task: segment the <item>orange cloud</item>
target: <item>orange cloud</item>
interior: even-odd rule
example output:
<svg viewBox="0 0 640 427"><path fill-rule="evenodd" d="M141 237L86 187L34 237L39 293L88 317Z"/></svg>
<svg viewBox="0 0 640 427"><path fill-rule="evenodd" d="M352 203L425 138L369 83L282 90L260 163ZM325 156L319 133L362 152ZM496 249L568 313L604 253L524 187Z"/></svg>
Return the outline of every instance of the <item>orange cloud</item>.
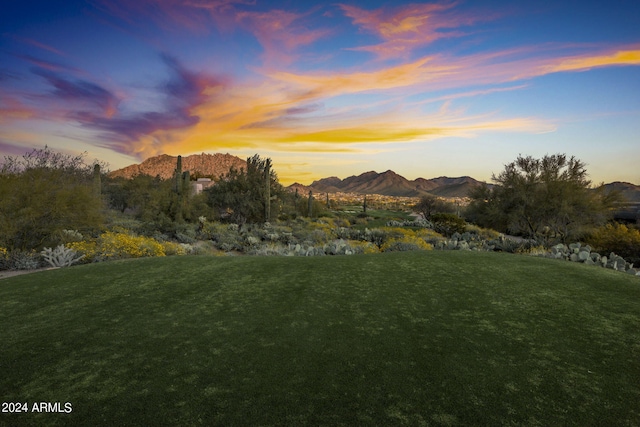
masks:
<svg viewBox="0 0 640 427"><path fill-rule="evenodd" d="M33 110L18 100L5 94L0 97L0 123L5 123L11 120L25 120L33 117L37 114Z"/></svg>
<svg viewBox="0 0 640 427"><path fill-rule="evenodd" d="M621 65L640 65L640 48L633 50L617 50L613 52L597 55L585 55L576 57L562 58L550 61L551 63L539 67L537 71L540 74L546 74L558 72L575 71L582 71L598 67Z"/></svg>
<svg viewBox="0 0 640 427"><path fill-rule="evenodd" d="M296 74L285 72L275 72L268 75L272 78L304 88L316 97L320 93L325 96L372 91L381 91L418 85L430 81L442 78L442 76L456 72L457 66L444 64L440 65L432 65L436 57L424 57L416 61L396 66L384 67L374 71L346 73L346 72Z"/></svg>
<svg viewBox="0 0 640 427"><path fill-rule="evenodd" d="M352 18L354 24L366 31L378 35L384 42L375 45L351 47L350 50L367 51L375 54L382 59L405 57L415 48L427 45L440 38L459 36L464 33L451 30L468 25L480 19L480 15L464 15L451 11L457 3L449 2L430 4L414 4L398 7L392 10L380 9L369 11L353 6L343 4L339 5L346 16Z"/></svg>
<svg viewBox="0 0 640 427"><path fill-rule="evenodd" d="M295 57L293 54L299 47L308 45L330 33L326 30L311 30L306 28L302 22L304 15L281 10L274 10L267 12L237 12L236 20L254 35L265 50L264 57L267 66L276 65L280 67L291 63Z"/></svg>

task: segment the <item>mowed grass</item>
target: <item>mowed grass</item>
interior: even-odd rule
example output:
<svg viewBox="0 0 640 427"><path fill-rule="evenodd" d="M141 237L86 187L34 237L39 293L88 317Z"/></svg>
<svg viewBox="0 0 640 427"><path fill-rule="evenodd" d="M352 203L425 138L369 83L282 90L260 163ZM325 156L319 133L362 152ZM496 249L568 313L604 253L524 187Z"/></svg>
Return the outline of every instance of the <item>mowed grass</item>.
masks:
<svg viewBox="0 0 640 427"><path fill-rule="evenodd" d="M561 425L591 426L640 425L640 279L620 273L572 263L505 254L435 251L342 257L291 258L287 257L180 257L144 259L86 265L0 280L0 392L3 402L71 402L72 413L0 414L0 425L181 425L262 426L279 425L342 426Z"/></svg>

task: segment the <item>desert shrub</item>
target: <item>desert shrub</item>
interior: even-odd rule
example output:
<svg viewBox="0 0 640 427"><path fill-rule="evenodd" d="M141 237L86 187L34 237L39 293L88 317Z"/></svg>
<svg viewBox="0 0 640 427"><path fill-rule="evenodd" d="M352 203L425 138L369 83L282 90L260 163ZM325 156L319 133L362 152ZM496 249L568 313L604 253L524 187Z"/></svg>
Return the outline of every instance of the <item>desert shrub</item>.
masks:
<svg viewBox="0 0 640 427"><path fill-rule="evenodd" d="M0 270L4 270L9 269L8 264L8 259L9 259L8 255L8 251L5 247L0 247Z"/></svg>
<svg viewBox="0 0 640 427"><path fill-rule="evenodd" d="M58 244L61 230L70 229L80 230L84 233L97 232L103 225L102 200L95 192L92 185L93 166L84 162L84 155L72 156L54 152L46 147L42 149L35 149L20 158L6 156L0 165L0 244L11 249L31 250Z"/></svg>
<svg viewBox="0 0 640 427"><path fill-rule="evenodd" d="M166 255L162 244L150 237L138 236L122 232L109 232L102 233L99 238L94 241L74 242L67 244L66 246L84 255L87 261L100 261L116 259L161 256Z"/></svg>
<svg viewBox="0 0 640 427"><path fill-rule="evenodd" d="M4 251L0 251L0 270L31 270L46 266L40 255L35 250L29 251L16 249L8 252L5 248Z"/></svg>
<svg viewBox="0 0 640 427"><path fill-rule="evenodd" d="M198 233L198 237L202 239L211 240L216 248L226 252L233 251L242 251L245 243L243 238L239 232L239 228L237 224L224 224L217 222L208 222L203 225Z"/></svg>
<svg viewBox="0 0 640 427"><path fill-rule="evenodd" d="M190 244L184 243L178 243L169 241L160 242L164 251L165 255L169 256L176 255L185 255L193 253L193 248Z"/></svg>
<svg viewBox="0 0 640 427"><path fill-rule="evenodd" d="M364 229L364 240L365 240L374 244L380 248L384 243L387 238L387 230L379 229Z"/></svg>
<svg viewBox="0 0 640 427"><path fill-rule="evenodd" d="M450 237L454 232L463 233L465 230L466 222L461 218L454 214L442 213L432 214L430 219L433 223L434 230L443 235Z"/></svg>
<svg viewBox="0 0 640 427"><path fill-rule="evenodd" d="M434 247L423 239L414 235L405 235L401 237L394 237L387 240L381 247L381 252L404 251L427 250L432 250Z"/></svg>
<svg viewBox="0 0 640 427"><path fill-rule="evenodd" d="M427 228L423 228L415 231L415 236L421 238L427 243L435 246L447 239L444 236L432 229Z"/></svg>
<svg viewBox="0 0 640 427"><path fill-rule="evenodd" d="M497 231L492 229L484 228L478 226L473 224L466 224L465 229L466 233L474 234L480 236L480 238L488 240L497 239L501 234Z"/></svg>
<svg viewBox="0 0 640 427"><path fill-rule="evenodd" d="M65 246L72 249L81 254L86 255L81 262L91 262L95 260L96 256L99 251L97 241L92 239L91 241L71 242L66 244Z"/></svg>
<svg viewBox="0 0 640 427"><path fill-rule="evenodd" d="M640 264L640 231L636 228L617 223L613 223L595 229L586 240L589 245L593 247L596 251L606 254L612 252L624 258L629 262L637 265Z"/></svg>
<svg viewBox="0 0 640 427"><path fill-rule="evenodd" d="M349 240L367 240L365 236L365 231L363 230L353 228L345 227L340 226L333 230L336 238L340 239Z"/></svg>
<svg viewBox="0 0 640 427"><path fill-rule="evenodd" d="M531 253L532 250L540 245L536 241L532 240L524 240L508 238L502 236L495 240L489 242L494 246L494 250L504 252L510 253L521 254Z"/></svg>
<svg viewBox="0 0 640 427"><path fill-rule="evenodd" d="M359 241L349 240L348 244L354 251L356 253L368 254L379 253L380 251L379 247L373 243L364 241Z"/></svg>

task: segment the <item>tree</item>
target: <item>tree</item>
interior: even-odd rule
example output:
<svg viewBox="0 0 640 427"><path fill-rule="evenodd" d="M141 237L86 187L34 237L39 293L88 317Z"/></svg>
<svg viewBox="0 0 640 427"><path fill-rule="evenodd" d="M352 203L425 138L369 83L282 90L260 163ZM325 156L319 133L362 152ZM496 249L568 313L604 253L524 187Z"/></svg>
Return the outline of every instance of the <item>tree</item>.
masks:
<svg viewBox="0 0 640 427"><path fill-rule="evenodd" d="M434 196L430 195L422 196L420 200L413 208L414 210L423 215L424 218L428 220L433 214L438 213L451 213L455 210L452 205Z"/></svg>
<svg viewBox="0 0 640 427"><path fill-rule="evenodd" d="M497 184L491 189L486 187L473 190L470 195L472 200L467 211L468 217L481 225L490 226L499 230L542 240L552 238L563 241L580 237L588 227L604 223L608 218L611 208L618 197L615 193L605 193L603 186L592 190L584 163L574 157L567 158L565 154L545 155L542 159L520 156L513 162L508 164L499 175L493 175L492 180Z"/></svg>
<svg viewBox="0 0 640 427"><path fill-rule="evenodd" d="M0 169L0 245L15 249L36 249L57 244L62 230L68 229L77 230L84 234L97 231L102 224L102 199L95 186L94 166L84 162L85 154L74 156L55 152L46 147L42 149L35 149L21 157L6 157Z"/></svg>
<svg viewBox="0 0 640 427"><path fill-rule="evenodd" d="M242 168L238 170L233 168L213 186L205 190L207 197L207 203L212 207L220 211L224 215L228 214L231 221L241 225L246 222L255 223L263 222L274 216L272 210L278 209L279 203L271 203L278 199L282 200L284 196L284 189L278 181L276 172L271 168L271 159L261 159L257 154L247 159L246 171Z"/></svg>

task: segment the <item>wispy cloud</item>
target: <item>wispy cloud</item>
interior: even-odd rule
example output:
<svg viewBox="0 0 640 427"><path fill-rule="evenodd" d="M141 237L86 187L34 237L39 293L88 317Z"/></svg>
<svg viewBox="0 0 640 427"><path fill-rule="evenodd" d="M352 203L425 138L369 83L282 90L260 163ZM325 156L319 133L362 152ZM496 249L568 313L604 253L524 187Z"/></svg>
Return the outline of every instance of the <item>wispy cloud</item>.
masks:
<svg viewBox="0 0 640 427"><path fill-rule="evenodd" d="M18 41L38 48L57 55L65 57L68 55L60 50L54 47L36 40L30 38L26 38L20 37L14 35L13 38Z"/></svg>
<svg viewBox="0 0 640 427"><path fill-rule="evenodd" d="M266 66L271 67L276 66L280 67L290 64L295 58L294 54L298 48L308 45L329 34L329 30L323 29L309 29L301 22L306 15L282 10L275 10L267 12L259 12L241 11L236 13L236 20L255 36L264 49L264 61Z"/></svg>
<svg viewBox="0 0 640 427"><path fill-rule="evenodd" d="M157 88L166 98L162 111L153 111L125 114L121 112L117 115L98 117L90 115L79 115L79 120L84 126L102 131L104 144L126 154L136 154L154 152L154 147L165 142L176 142L167 137L167 132L195 126L201 119L194 110L206 101L212 102L215 98L210 92L225 85L225 79L200 73L195 73L186 69L174 58L164 54L162 58L171 73L171 79Z"/></svg>
<svg viewBox="0 0 640 427"><path fill-rule="evenodd" d="M31 108L23 104L21 100L6 93L3 93L0 89L0 124L15 120L24 120L35 116L36 112Z"/></svg>
<svg viewBox="0 0 640 427"><path fill-rule="evenodd" d="M586 54L564 58L549 60L547 64L542 65L536 69L536 73L543 74L574 71L583 71L599 67L622 65L640 65L640 46L633 48L619 50L614 48L614 51L595 54Z"/></svg>
<svg viewBox="0 0 640 427"><path fill-rule="evenodd" d="M54 88L49 95L58 100L62 100L77 107L82 107L84 112L91 111L93 115L97 112L106 117L111 117L115 114L119 100L110 91L95 83L89 81L77 79L70 79L53 72L39 68L33 68L33 73L42 77Z"/></svg>
<svg viewBox="0 0 640 427"><path fill-rule="evenodd" d="M352 19L353 23L362 30L376 35L382 39L381 43L373 45L350 47L351 50L371 52L381 59L400 58L408 58L414 49L430 44L441 38L457 37L467 33L455 29L468 26L481 19L487 19L488 15L479 15L463 14L455 10L456 2L448 2L404 5L390 9L383 8L372 10L366 10L355 6L343 4L339 5L345 15Z"/></svg>

